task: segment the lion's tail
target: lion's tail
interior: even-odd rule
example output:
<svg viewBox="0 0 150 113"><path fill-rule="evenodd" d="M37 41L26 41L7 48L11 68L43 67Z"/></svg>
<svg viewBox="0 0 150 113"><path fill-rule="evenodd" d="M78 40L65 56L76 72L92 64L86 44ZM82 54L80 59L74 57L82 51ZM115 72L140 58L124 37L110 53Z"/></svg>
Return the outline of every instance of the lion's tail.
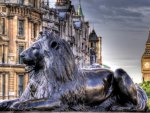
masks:
<svg viewBox="0 0 150 113"><path fill-rule="evenodd" d="M138 98L138 102L137 109L140 111L147 111L148 109L148 98L146 93L140 86L136 84L137 94Z"/></svg>

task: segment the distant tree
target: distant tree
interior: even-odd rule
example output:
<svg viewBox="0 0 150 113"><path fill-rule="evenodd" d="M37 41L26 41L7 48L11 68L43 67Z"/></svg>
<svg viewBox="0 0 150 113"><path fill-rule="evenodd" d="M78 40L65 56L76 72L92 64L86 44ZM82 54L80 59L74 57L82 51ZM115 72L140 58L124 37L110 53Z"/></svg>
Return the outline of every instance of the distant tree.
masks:
<svg viewBox="0 0 150 113"><path fill-rule="evenodd" d="M144 82L139 85L146 91L146 92L149 98L150 98L150 81L146 81L148 82Z"/></svg>

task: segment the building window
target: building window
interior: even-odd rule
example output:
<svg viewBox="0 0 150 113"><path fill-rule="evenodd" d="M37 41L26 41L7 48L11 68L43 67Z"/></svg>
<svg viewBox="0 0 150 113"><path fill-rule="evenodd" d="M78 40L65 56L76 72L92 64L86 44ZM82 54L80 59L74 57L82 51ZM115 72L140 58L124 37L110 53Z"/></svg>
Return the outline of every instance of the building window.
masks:
<svg viewBox="0 0 150 113"><path fill-rule="evenodd" d="M86 44L85 48L86 52L88 52L88 48Z"/></svg>
<svg viewBox="0 0 150 113"><path fill-rule="evenodd" d="M97 49L96 48L96 43L95 42L91 42L91 48Z"/></svg>
<svg viewBox="0 0 150 113"><path fill-rule="evenodd" d="M37 4L36 0L29 0L29 2L32 7L36 7L37 9Z"/></svg>
<svg viewBox="0 0 150 113"><path fill-rule="evenodd" d="M18 75L18 93L19 97L22 95L23 91L23 87L24 79L24 75Z"/></svg>
<svg viewBox="0 0 150 113"><path fill-rule="evenodd" d="M2 63L3 55L3 48L1 44L0 46L0 63Z"/></svg>
<svg viewBox="0 0 150 113"><path fill-rule="evenodd" d="M18 34L19 36L23 36L24 34L24 21L23 20L19 20L18 23Z"/></svg>
<svg viewBox="0 0 150 113"><path fill-rule="evenodd" d="M3 44L1 45L0 46L0 63L4 64L5 62L5 45Z"/></svg>
<svg viewBox="0 0 150 113"><path fill-rule="evenodd" d="M95 42L93 43L94 49L96 49L96 43Z"/></svg>
<svg viewBox="0 0 150 113"><path fill-rule="evenodd" d="M91 48L93 48L93 42L91 42Z"/></svg>
<svg viewBox="0 0 150 113"><path fill-rule="evenodd" d="M5 61L5 45L3 43L2 48L2 62L4 65Z"/></svg>
<svg viewBox="0 0 150 113"><path fill-rule="evenodd" d="M18 51L18 61L19 59L18 63L21 64L23 64L23 60L22 57L20 57L21 52L24 50L24 46L19 46Z"/></svg>
<svg viewBox="0 0 150 113"><path fill-rule="evenodd" d="M0 18L0 34L5 34L5 18Z"/></svg>
<svg viewBox="0 0 150 113"><path fill-rule="evenodd" d="M5 74L2 74L2 95L4 100L5 94L5 83L6 85L5 80Z"/></svg>
<svg viewBox="0 0 150 113"><path fill-rule="evenodd" d="M64 25L63 27L63 31L65 34L66 30L66 25Z"/></svg>
<svg viewBox="0 0 150 113"><path fill-rule="evenodd" d="M84 49L84 44L82 42L82 49Z"/></svg>
<svg viewBox="0 0 150 113"><path fill-rule="evenodd" d="M38 25L34 24L34 39L37 35L37 26Z"/></svg>
<svg viewBox="0 0 150 113"><path fill-rule="evenodd" d="M24 4L24 0L19 0L19 4L22 5Z"/></svg>
<svg viewBox="0 0 150 113"><path fill-rule="evenodd" d="M37 24L33 23L32 28L32 38L36 38L37 36Z"/></svg>
<svg viewBox="0 0 150 113"><path fill-rule="evenodd" d="M37 4L36 0L33 0L33 5L36 9L37 8Z"/></svg>
<svg viewBox="0 0 150 113"><path fill-rule="evenodd" d="M29 5L32 6L33 6L32 1L33 0L29 0Z"/></svg>

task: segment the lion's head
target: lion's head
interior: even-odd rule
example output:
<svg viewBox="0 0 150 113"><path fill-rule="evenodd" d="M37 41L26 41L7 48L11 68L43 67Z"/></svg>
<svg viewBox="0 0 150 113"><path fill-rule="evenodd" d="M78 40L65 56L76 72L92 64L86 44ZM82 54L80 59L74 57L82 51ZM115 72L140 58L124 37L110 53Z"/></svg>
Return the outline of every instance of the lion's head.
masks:
<svg viewBox="0 0 150 113"><path fill-rule="evenodd" d="M34 71L44 70L48 74L54 75L55 76L57 80L65 81L67 80L71 80L73 77L73 73L76 67L74 59L74 56L70 48L68 43L64 40L56 36L51 32L46 31L42 33L41 33L38 40L33 44L26 50L21 53L21 57L23 58L23 61L27 66L32 67Z"/></svg>

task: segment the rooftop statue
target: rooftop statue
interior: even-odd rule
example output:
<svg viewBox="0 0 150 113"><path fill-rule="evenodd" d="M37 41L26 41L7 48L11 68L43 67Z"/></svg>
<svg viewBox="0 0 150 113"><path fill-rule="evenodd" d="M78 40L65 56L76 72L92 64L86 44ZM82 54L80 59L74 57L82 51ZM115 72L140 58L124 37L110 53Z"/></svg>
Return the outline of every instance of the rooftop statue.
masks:
<svg viewBox="0 0 150 113"><path fill-rule="evenodd" d="M21 53L21 58L22 56L24 62L28 68L29 74L29 82L25 90L20 98L13 100L4 101L0 103L0 110L26 110L57 111L146 111L148 108L148 99L146 94L143 89L141 89L138 85L133 83L133 82L127 73L122 69L117 69L114 73L110 70L101 68L89 70L90 69L78 69L75 63L75 59L73 53L70 48L66 41L56 36L51 32L46 31L41 33L38 40L32 45L28 49Z"/></svg>

